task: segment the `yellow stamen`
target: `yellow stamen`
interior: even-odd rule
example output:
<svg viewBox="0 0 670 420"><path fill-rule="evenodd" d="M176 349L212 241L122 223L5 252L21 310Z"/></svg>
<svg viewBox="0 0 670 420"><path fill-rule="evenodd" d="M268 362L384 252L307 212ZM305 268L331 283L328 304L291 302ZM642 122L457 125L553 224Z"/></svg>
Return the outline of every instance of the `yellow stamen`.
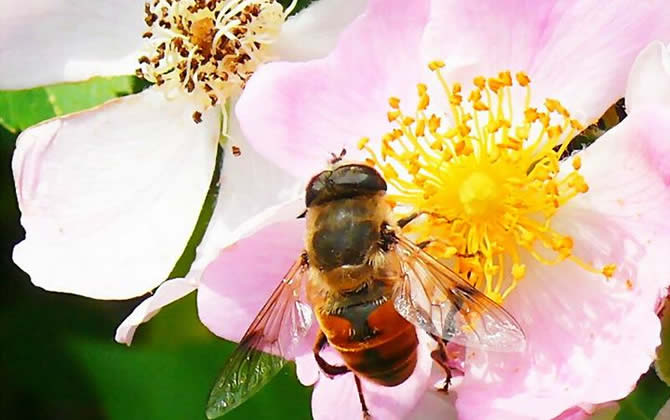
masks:
<svg viewBox="0 0 670 420"><path fill-rule="evenodd" d="M405 230L418 241L432 240L426 251L440 258L454 258L454 269L494 300L502 302L526 275L526 266L521 259L522 250L543 264L552 265L569 259L587 271L612 277L616 268L612 263L598 269L574 255L574 239L553 229L551 221L558 209L574 197L588 192L588 185L579 171L582 164L579 156L574 156L571 173L561 172L559 160L583 125L571 118L568 110L557 99L546 99L543 109L530 108L530 78L524 73L501 72L495 78L475 77L471 91L464 94L459 83L449 84L440 72L445 63L433 60L428 66L437 78L447 99L450 112L447 119L426 113L431 100L425 83L417 85L418 105L414 115L404 115L398 98L390 98L388 120L396 126L382 137L379 158L364 138L359 143L359 148L368 151L370 157L367 161L379 167L387 181L398 192L388 194L399 217L419 210L425 215L406 226ZM515 105L513 94L517 89L523 91L522 112L513 113Z"/></svg>

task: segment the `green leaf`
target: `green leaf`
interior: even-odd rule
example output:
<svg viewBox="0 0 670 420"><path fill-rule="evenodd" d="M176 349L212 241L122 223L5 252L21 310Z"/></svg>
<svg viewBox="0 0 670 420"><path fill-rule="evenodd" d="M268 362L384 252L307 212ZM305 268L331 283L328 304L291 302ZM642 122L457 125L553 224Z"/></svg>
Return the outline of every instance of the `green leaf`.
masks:
<svg viewBox="0 0 670 420"><path fill-rule="evenodd" d="M46 119L90 108L111 99L137 92L146 87L146 83L133 76L122 76L107 78L98 77L82 82L61 84L14 91L0 91L0 124L10 132L16 133Z"/></svg>
<svg viewBox="0 0 670 420"><path fill-rule="evenodd" d="M24 129L36 123L52 117L56 115L51 104L49 103L47 93L44 88L35 88L31 89L18 91L4 91L0 92L0 124L10 132L15 133Z"/></svg>
<svg viewBox="0 0 670 420"><path fill-rule="evenodd" d="M296 5L294 9L292 11L290 15L294 15L302 10L306 8L313 3L317 1L318 0L298 0ZM279 0L279 2L285 8L289 6L291 4L292 0Z"/></svg>
<svg viewBox="0 0 670 420"><path fill-rule="evenodd" d="M658 376L662 380L667 384L670 385L670 305L666 304L663 311L662 320L661 340L661 344L657 349L657 358L654 365Z"/></svg>
<svg viewBox="0 0 670 420"><path fill-rule="evenodd" d="M170 351L156 347L148 348L127 348L111 343L102 343L90 340L80 339L73 342L72 346L83 366L87 371L92 385L99 397L109 420L184 419L204 419L205 407L209 391L225 359L234 346L230 343L211 338L206 342L192 343ZM294 368L288 368L278 375L275 380L248 402L230 413L226 418L230 420L241 419L310 419L310 389L300 386L295 378Z"/></svg>
<svg viewBox="0 0 670 420"><path fill-rule="evenodd" d="M220 175L223 159L223 149L219 146L217 150L216 162L207 195L202 207L197 221L191 236L182 254L176 263L168 278L184 277L188 273L193 262L196 256L196 250L202 239L203 238L214 211L218 194Z"/></svg>
<svg viewBox="0 0 670 420"><path fill-rule="evenodd" d="M83 83L72 83L48 86L44 87L51 105L56 115L62 115L94 107L108 100L133 93L141 90L147 85L142 81L136 77L126 76L124 77L102 78L95 78Z"/></svg>
<svg viewBox="0 0 670 420"><path fill-rule="evenodd" d="M653 369L652 369L644 375L643 375L638 383L636 388L630 395L620 402L620 410L615 418L617 420L653 420L660 409L670 396L670 388L657 377ZM606 380L605 376L602 380Z"/></svg>

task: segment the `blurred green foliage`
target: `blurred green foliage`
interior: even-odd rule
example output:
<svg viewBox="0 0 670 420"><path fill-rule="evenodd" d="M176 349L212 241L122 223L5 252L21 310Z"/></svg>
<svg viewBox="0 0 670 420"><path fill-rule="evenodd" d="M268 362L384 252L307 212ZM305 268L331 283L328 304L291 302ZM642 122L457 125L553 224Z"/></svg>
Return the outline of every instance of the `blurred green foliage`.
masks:
<svg viewBox="0 0 670 420"><path fill-rule="evenodd" d="M654 369L650 369L639 381L635 390L626 398L620 402L620 410L614 420L653 420L660 409L670 397L670 388L656 376ZM607 380L606 372L603 375L603 381Z"/></svg>
<svg viewBox="0 0 670 420"><path fill-rule="evenodd" d="M655 369L658 376L662 380L667 384L670 385L670 306L666 300L666 304L663 310L662 317L662 332L661 330L662 345L657 350L657 358L655 362Z"/></svg>

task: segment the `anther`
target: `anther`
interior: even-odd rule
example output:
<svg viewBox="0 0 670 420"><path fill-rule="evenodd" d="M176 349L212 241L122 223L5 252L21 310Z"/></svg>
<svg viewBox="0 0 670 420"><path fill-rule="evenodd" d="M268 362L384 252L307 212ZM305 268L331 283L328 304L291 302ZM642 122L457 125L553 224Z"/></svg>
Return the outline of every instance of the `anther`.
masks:
<svg viewBox="0 0 670 420"><path fill-rule="evenodd" d="M387 118L397 127L382 135L380 161L369 147L368 138L361 139L359 147L371 153L372 157L366 160L379 168L389 183L396 187L399 193L388 197L396 208L420 209L428 217L411 228L419 240L428 237L441 237L448 246L432 246L430 251L440 258L456 258L454 269L474 285L483 289L489 297L502 301L526 275L526 265L520 262L520 251L525 250L540 263L551 264L568 259L589 271L612 275L615 268L608 266L599 271L573 254L575 248L573 239L554 230L550 222L557 210L574 196L588 191L588 185L578 171L582 165L578 155L572 160L572 171L566 176L560 176L559 157L580 123L570 118L569 113L558 100L548 99L545 103L546 112L530 107L530 78L521 71L514 76L507 70L492 78L477 77L473 79L474 89L464 94L459 83L448 84L439 71L445 64L438 61L429 63L428 68L437 75L450 106L451 115L444 127L436 114L425 115L431 101L427 86L421 83L417 85L418 105L413 115L404 115L397 98L390 97ZM520 123L513 119L511 93L516 80L517 85L527 88ZM548 260L537 251L536 247L544 247L557 253L555 260ZM397 168L401 168L404 178L400 178Z"/></svg>
<svg viewBox="0 0 670 420"><path fill-rule="evenodd" d="M147 53L140 58L141 66L137 74L149 81L166 87L165 92L171 95L180 91L194 97L199 113L222 102L242 89L257 65L272 58L271 45L278 36L285 17L281 6L276 0L153 0L145 5L145 22L149 28L142 35L146 40Z"/></svg>

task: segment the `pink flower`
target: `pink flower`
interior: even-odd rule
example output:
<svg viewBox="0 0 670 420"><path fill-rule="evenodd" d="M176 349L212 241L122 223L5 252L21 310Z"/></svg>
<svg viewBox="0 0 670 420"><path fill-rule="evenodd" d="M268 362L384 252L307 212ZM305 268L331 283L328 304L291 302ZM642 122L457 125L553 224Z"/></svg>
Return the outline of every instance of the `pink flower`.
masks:
<svg viewBox="0 0 670 420"><path fill-rule="evenodd" d="M440 72L450 89L457 81L468 87L475 75L493 76L508 69L525 72L532 81L532 100L524 106L524 96L509 96L515 117L510 116L504 100L505 121L518 128L524 125L524 110L543 105L545 98L559 98L562 105L552 105L554 117L567 108L566 129L548 129L541 141L559 143L581 123L593 123L613 103L625 93L627 75L638 52L654 38L670 39L670 6L657 2L641 3L632 8L622 1L547 1L529 6L521 0L467 2L371 0L368 11L345 31L337 48L328 57L303 63L274 63L261 68L249 83L235 110L244 132L255 149L304 182L324 167L328 154L346 147L353 159L371 156L355 150L360 137L369 136L368 149L379 152L382 137L400 124L389 97L398 98L402 110L422 109L415 92L420 81L431 97L425 115L445 115L455 94L443 95L435 74L426 68L433 59L445 62ZM629 116L588 148L560 162L561 178L570 171L572 195L549 213L550 229L549 248L536 252L523 243L503 247L501 258L510 258L501 289L486 289L524 326L528 345L524 353L498 353L467 349L463 377L454 382L451 395L460 419L551 419L574 407L595 405L625 397L653 359L660 327L654 308L670 283L670 264L666 263L670 244L670 188L670 145L664 135L670 128L670 109L640 93L646 77L629 86L629 95L638 97ZM218 336L237 341L302 247L304 223L294 219L302 197L296 194L294 201L272 211L277 221L282 212L288 218L269 225L221 252L216 261L206 269L198 296L199 317ZM403 418L413 409L444 419L450 411L448 400L429 391L440 377L438 369L432 372L424 349L414 376L396 388L382 388L363 383L371 414L386 419ZM351 375L330 379L319 373L306 343L304 353L296 358L299 380L315 386L312 404L315 419L357 418L361 413ZM477 211L492 211L486 194L474 187L467 189L481 205ZM512 196L529 205L536 202L511 189ZM545 252L559 257L554 265L543 264ZM553 157L559 172L557 154L549 149L542 155ZM497 175L492 185L512 182ZM484 268L504 270L494 263ZM465 206L462 196L453 204Z"/></svg>
<svg viewBox="0 0 670 420"><path fill-rule="evenodd" d="M143 78L156 83L143 92L114 100L93 109L44 122L24 131L19 137L13 163L17 197L27 238L15 247L14 260L40 288L104 299L124 299L142 295L162 284L158 291L140 306L120 328L116 340L129 343L137 325L150 317L162 306L196 289L201 271L221 247L236 241L244 232L244 221L267 207L293 197L302 188L296 179L253 151L247 144L234 117L229 119L221 106L236 99L245 82L258 66L275 58L294 60L324 56L333 47L342 28L364 8L365 0L348 1L324 0L286 20L281 5L273 0L215 0L213 10L196 5L194 0L144 2L136 0L108 2L27 0L20 4L0 4L0 62L0 89L17 89L47 84L83 80L94 76L132 74L139 65ZM226 145L216 209L192 270L187 277L163 283L180 257L192 233L212 180L219 143ZM240 157L229 156L231 145L240 149ZM178 29L179 23L188 25L188 29Z"/></svg>

